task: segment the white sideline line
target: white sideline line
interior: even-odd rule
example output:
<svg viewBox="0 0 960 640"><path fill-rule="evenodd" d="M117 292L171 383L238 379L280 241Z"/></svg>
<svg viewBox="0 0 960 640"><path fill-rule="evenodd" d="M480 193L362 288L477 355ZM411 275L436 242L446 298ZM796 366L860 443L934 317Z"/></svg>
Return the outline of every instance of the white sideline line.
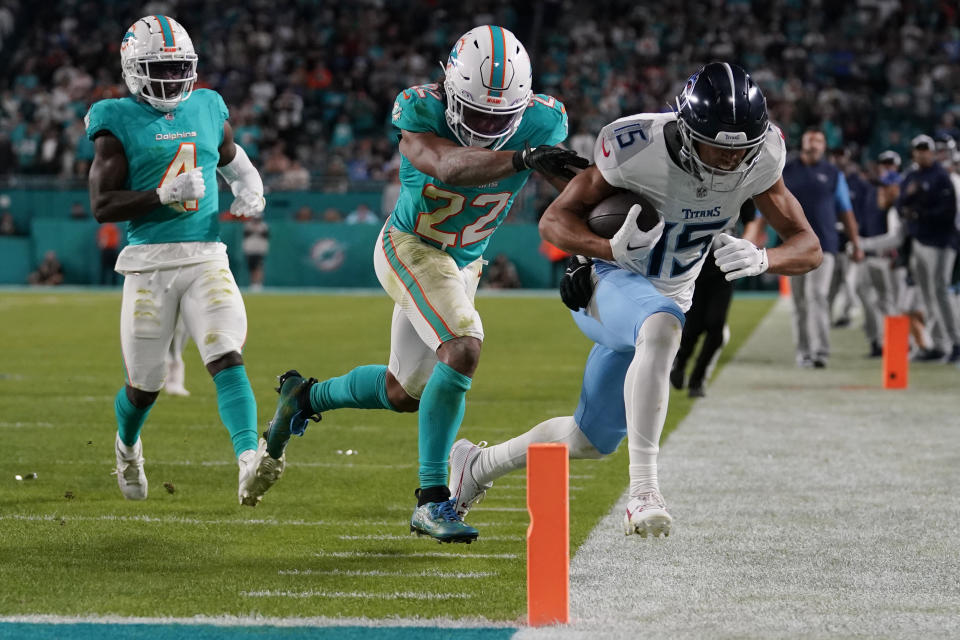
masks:
<svg viewBox="0 0 960 640"><path fill-rule="evenodd" d="M367 534L363 535L339 535L338 538L342 540L352 541L371 540L408 540L410 536L404 536L393 534ZM516 541L518 537L502 536L482 536L483 541L500 542Z"/></svg>
<svg viewBox="0 0 960 640"><path fill-rule="evenodd" d="M331 570L293 569L291 570L279 570L278 575L296 576L303 575L317 576L324 575L363 577L428 577L462 579L483 578L499 575L494 572L447 572L435 570L430 570L415 572L370 570L343 570L339 569Z"/></svg>
<svg viewBox="0 0 960 640"><path fill-rule="evenodd" d="M495 554L462 554L438 552L413 552L409 553L395 552L363 552L355 551L333 552L320 551L311 554L315 557L350 558L412 558L416 557L445 558L467 560L476 558L493 559L518 559L520 555L511 553Z"/></svg>
<svg viewBox="0 0 960 640"><path fill-rule="evenodd" d="M513 621L491 620L478 616L461 619L414 617L405 618L391 617L377 619L362 617L292 617L288 618L255 616L209 616L199 615L187 618L159 617L126 617L113 615L101 616L61 616L42 614L0 616L1 623L49 624L165 625L192 626L201 625L223 627L277 627L290 628L313 627L367 627L372 628L395 627L431 627L455 629L470 628L515 628L519 625Z"/></svg>
<svg viewBox="0 0 960 640"><path fill-rule="evenodd" d="M288 598L350 598L388 600L408 599L421 600L467 599L473 597L469 594L455 593L405 592L382 593L370 592L361 592L321 591L314 590L302 591L283 591L267 590L265 591L240 591L240 595L245 597L258 598L283 597Z"/></svg>

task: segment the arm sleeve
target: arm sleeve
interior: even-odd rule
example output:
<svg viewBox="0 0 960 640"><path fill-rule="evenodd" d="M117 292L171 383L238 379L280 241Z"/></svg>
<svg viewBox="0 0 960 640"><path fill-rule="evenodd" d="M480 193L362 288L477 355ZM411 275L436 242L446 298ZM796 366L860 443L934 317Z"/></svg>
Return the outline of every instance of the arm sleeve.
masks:
<svg viewBox="0 0 960 640"><path fill-rule="evenodd" d="M884 251L899 247L902 241L901 229L902 225L899 215L895 207L891 207L887 213L887 232L881 235L864 238L860 237L860 246L865 251Z"/></svg>
<svg viewBox="0 0 960 640"><path fill-rule="evenodd" d="M838 176L836 188L834 196L838 213L843 213L853 209L849 191L849 186L843 173L838 173Z"/></svg>

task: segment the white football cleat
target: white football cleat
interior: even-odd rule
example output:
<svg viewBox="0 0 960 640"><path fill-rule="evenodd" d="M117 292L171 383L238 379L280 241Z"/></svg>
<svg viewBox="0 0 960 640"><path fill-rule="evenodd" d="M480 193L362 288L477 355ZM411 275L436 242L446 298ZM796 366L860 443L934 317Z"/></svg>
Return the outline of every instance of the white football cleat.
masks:
<svg viewBox="0 0 960 640"><path fill-rule="evenodd" d="M482 448L486 446L486 441L475 444L466 439L460 439L454 443L449 457L450 471L449 489L451 494L451 498L456 501L456 512L461 518L465 517L473 505L480 502L485 497L486 491L493 486L492 482L481 485L474 479L471 469L474 462L479 456Z"/></svg>
<svg viewBox="0 0 960 640"><path fill-rule="evenodd" d="M165 392L170 395L179 396L185 397L190 396L190 392L183 386L174 384L167 382L164 387Z"/></svg>
<svg viewBox="0 0 960 640"><path fill-rule="evenodd" d="M658 490L651 490L630 498L626 506L626 512L624 518L624 530L627 536L636 533L645 539L649 533L658 538L661 534L665 537L669 536L672 520L666 509L664 499Z"/></svg>
<svg viewBox="0 0 960 640"><path fill-rule="evenodd" d="M147 498L148 490L148 484L144 469L144 459L142 453L142 441L138 438L137 442L131 447L125 445L117 434L115 442L116 460L117 465L115 472L120 490L127 500L143 500Z"/></svg>
<svg viewBox="0 0 960 640"><path fill-rule="evenodd" d="M246 451L239 457L238 462L240 467L238 496L240 504L254 507L259 503L266 492L281 476L285 467L285 452L279 460L272 457L267 453L267 441L261 437L257 451L250 450Z"/></svg>

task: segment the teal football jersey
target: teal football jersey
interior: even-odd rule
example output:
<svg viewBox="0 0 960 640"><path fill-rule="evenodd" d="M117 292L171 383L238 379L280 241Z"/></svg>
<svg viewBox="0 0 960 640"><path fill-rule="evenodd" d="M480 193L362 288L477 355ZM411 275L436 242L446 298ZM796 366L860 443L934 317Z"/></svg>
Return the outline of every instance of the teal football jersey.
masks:
<svg viewBox="0 0 960 640"><path fill-rule="evenodd" d="M200 200L161 206L138 218L127 222L127 233L130 245L185 242L213 242L219 240L219 208L216 167L219 161L219 147L222 142L224 123L230 114L219 93L206 89L198 89L171 113L163 113L132 97L102 100L91 106L85 119L88 137L92 140L99 131L109 131L121 141L128 163L128 175L126 189L140 191L155 190L165 181L196 167L201 167L206 189L204 197Z"/></svg>
<svg viewBox="0 0 960 640"><path fill-rule="evenodd" d="M390 219L393 226L403 231L416 234L429 243L442 248L451 255L461 268L480 257L494 232L505 218L517 194L529 178L531 171L527 170L478 187L468 187L449 185L418 170L403 156L400 170L401 192ZM436 83L411 88L399 93L394 104L392 122L398 129L413 132L429 132L456 142L456 137L446 123L444 103ZM532 147L540 145L556 145L567 138L567 116L562 102L545 95L535 95L522 116L520 127L501 149L506 150L522 149L525 141Z"/></svg>

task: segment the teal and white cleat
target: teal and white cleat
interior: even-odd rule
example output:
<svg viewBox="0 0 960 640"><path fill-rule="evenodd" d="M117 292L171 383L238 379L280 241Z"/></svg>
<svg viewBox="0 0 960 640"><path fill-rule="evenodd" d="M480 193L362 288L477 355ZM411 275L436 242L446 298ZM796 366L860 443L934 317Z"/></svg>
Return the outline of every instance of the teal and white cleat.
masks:
<svg viewBox="0 0 960 640"><path fill-rule="evenodd" d="M286 446L292 433L302 436L310 420L319 422L321 418L311 407L309 396L310 388L318 381L313 378L305 379L295 370L289 370L280 376L277 391L280 396L275 414L264 437L267 444L266 450L269 456L277 460L282 460Z"/></svg>
<svg viewBox="0 0 960 640"><path fill-rule="evenodd" d="M436 503L430 502L417 507L413 512L410 523L411 533L420 536L429 536L442 543L460 542L469 544L480 536L478 530L463 522L462 518L457 514L455 501L451 499L444 502Z"/></svg>
<svg viewBox="0 0 960 640"><path fill-rule="evenodd" d="M651 490L631 497L627 504L624 519L624 530L626 535L639 534L643 539L650 535L658 538L661 534L665 537L669 536L672 523L672 518L666 510L665 502L659 491Z"/></svg>
<svg viewBox="0 0 960 640"><path fill-rule="evenodd" d="M456 504L456 512L461 518L465 517L474 504L479 503L485 496L487 491L492 487L493 483L480 484L475 480L471 470L475 461L479 456L486 442L482 442L475 444L466 439L460 439L455 442L451 450L449 459L450 469L450 483L449 488L452 498Z"/></svg>
<svg viewBox="0 0 960 640"><path fill-rule="evenodd" d="M115 473L117 477L119 487L126 500L143 500L147 498L148 490L148 484L144 469L144 463L142 441L138 438L137 442L131 447L126 446L121 440L118 433L115 441L116 463Z"/></svg>
<svg viewBox="0 0 960 640"><path fill-rule="evenodd" d="M268 489L272 487L283 473L285 466L285 454L281 454L280 458L276 459L269 455L265 438L260 438L258 448L255 452L251 451L241 454L238 492L240 504L253 507L257 506Z"/></svg>

